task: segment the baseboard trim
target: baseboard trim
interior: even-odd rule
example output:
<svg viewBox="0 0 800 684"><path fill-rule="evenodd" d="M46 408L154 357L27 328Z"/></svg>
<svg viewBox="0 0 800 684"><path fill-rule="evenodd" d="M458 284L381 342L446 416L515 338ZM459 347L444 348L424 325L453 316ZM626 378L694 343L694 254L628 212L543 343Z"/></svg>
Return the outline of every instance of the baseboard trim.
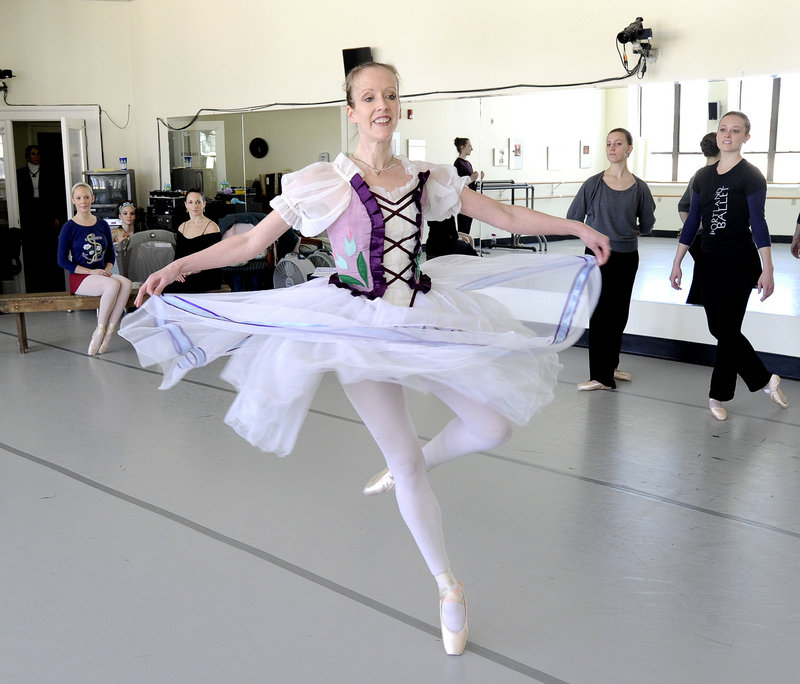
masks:
<svg viewBox="0 0 800 684"><path fill-rule="evenodd" d="M704 366L713 366L715 357L716 346L708 344L628 334L623 334L622 345L622 352L636 355L670 360ZM766 352L758 352L760 356L769 370L784 378L800 380L800 358L796 357ZM577 341L576 346L588 347L588 331Z"/></svg>

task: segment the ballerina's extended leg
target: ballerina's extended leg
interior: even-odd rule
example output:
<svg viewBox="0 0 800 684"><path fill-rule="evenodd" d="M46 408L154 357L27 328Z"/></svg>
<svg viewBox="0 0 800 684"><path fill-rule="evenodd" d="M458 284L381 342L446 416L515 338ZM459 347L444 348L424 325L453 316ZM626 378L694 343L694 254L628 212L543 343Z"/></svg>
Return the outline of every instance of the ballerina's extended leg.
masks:
<svg viewBox="0 0 800 684"><path fill-rule="evenodd" d="M396 497L400 512L439 588L444 643L448 654L461 654L466 638L466 606L463 600L463 591L450 572L450 565L444 542L440 508L428 481L426 463L406 406L402 387L391 383L365 381L345 386L346 394L381 450L394 477Z"/></svg>
<svg viewBox="0 0 800 684"><path fill-rule="evenodd" d="M467 454L493 448L509 440L512 433L512 426L509 420L490 408L466 398L452 390L443 390L436 393L457 415L446 427L422 448L427 470ZM363 493L368 496L379 494L392 489L394 485L394 478L390 468L386 468L371 478L364 487Z"/></svg>

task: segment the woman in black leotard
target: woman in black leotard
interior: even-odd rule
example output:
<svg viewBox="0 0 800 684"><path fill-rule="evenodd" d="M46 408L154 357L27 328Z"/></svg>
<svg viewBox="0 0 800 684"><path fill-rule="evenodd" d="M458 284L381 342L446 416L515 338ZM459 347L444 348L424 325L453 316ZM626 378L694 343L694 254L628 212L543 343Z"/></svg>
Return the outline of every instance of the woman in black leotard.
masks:
<svg viewBox="0 0 800 684"><path fill-rule="evenodd" d="M221 241L221 233L218 225L204 215L206 201L200 190L192 189L186 193L185 204L189 216L189 220L180 225L176 235L175 260L200 251ZM167 292L197 293L220 289L222 281L222 274L220 269L210 269L184 276L183 281L177 280L167 288Z"/></svg>

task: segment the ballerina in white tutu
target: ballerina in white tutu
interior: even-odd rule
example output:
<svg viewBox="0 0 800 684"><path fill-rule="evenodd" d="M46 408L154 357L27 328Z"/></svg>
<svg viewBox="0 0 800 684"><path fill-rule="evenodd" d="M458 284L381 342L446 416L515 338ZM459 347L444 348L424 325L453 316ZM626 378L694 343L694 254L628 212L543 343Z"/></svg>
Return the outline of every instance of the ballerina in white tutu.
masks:
<svg viewBox="0 0 800 684"><path fill-rule="evenodd" d="M604 263L609 255L609 239L583 224L496 202L465 187L468 177L459 178L453 166L414 162L392 154L391 143L400 112L397 71L391 65L368 63L352 69L346 80L347 116L357 127L360 139L352 157L339 155L333 163L320 162L283 177L283 194L271 202L275 210L251 231L174 262L149 277L139 291L137 306L151 296L141 309L125 319L121 334L133 343L143 364L161 366L167 388L192 368L230 354L223 376L237 388L237 396L225 420L253 444L283 456L291 450L323 372L336 371L347 395L382 452L388 467L369 488L372 494L394 488L400 512L439 588L442 637L447 654L462 654L466 644L467 622L465 594L451 571L443 537L440 508L427 479L430 468L463 455L496 447L510 438L512 422L524 424L536 410L551 400L559 366L554 352L577 340L596 300L599 281L597 262ZM247 261L277 239L290 226L309 236L328 230L338 272L328 280L318 279L287 289L215 295L160 295L167 285L197 271ZM460 212L516 234L577 235L597 256L553 257L525 253L489 259L443 257L419 267L422 219L441 220ZM435 393L457 416L422 448L406 408L403 386ZM516 302L534 301L533 314L512 312L492 296L504 290L534 289Z"/></svg>

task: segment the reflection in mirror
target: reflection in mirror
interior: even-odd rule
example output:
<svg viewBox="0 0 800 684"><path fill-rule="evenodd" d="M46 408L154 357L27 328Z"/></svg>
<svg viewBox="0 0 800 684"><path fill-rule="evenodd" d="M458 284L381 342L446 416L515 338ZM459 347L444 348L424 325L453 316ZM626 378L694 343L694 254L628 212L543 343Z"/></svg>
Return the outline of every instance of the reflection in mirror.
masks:
<svg viewBox="0 0 800 684"><path fill-rule="evenodd" d="M608 130L620 126L630 129L635 136L634 152L629 162L630 171L649 182L657 203L656 230L672 236L681 228L676 205L689 177L703 164L698 142L705 132L716 130L716 120L708 120L708 102L719 102L722 110L748 107L764 141L757 149L751 144L746 158L764 169L768 139L771 77L755 77L752 81L745 79L687 82L681 85L679 151L673 151L675 84L640 84L555 90L455 99L404 99L401 103L401 120L395 138L396 151L402 155L420 154L429 162L450 164L457 158L454 137L468 137L475 148L469 159L475 170L484 172L486 180L506 180L534 184L535 208L563 217L581 181L606 168L605 139ZM351 152L356 144L355 128L348 122L343 105L201 116L193 126L199 131L174 139L170 132L171 165L180 166L186 149L209 162L212 136L205 134L205 149L199 132L214 130L216 188L224 181L235 187L248 187L263 174L280 174L301 168L327 155L331 161L340 152ZM785 184L769 186L767 219L772 235L791 235L796 225L798 190L796 169L800 167L800 152L791 125L780 126L774 176ZM780 121L785 121L789 105L800 101L800 77L782 77ZM248 144L255 136L267 140L270 152L260 160L249 154ZM472 235L487 240L509 236L475 221ZM494 191L491 196L510 202L509 190Z"/></svg>
<svg viewBox="0 0 800 684"><path fill-rule="evenodd" d="M169 182L173 190L188 190L194 188L201 190L206 196L213 196L225 174L226 164L225 155L217 152L224 149L224 124L218 120L203 120L195 123L183 130L170 130L168 135L169 147Z"/></svg>
<svg viewBox="0 0 800 684"><path fill-rule="evenodd" d="M469 137L474 148L469 162L489 180L513 180L518 183L546 183L545 194L550 195L565 181L579 181L604 167L605 158L602 152L608 120L615 125L627 125L629 102L627 87L541 91L509 95L448 99L403 100L395 144L397 153L435 163L452 163L456 158L455 137ZM212 114L199 117L188 131L169 131L171 168L182 168L186 154L192 155L192 167L215 160L214 191L224 182L233 187L250 187L260 176L296 170L327 156L331 160L340 152L348 153L357 145L355 127L347 121L344 105L247 112L243 114ZM269 152L263 159L254 158L249 151L249 141L258 136L269 142ZM507 234L475 223L471 232L479 239L506 238ZM202 145L214 140L215 156L202 154ZM492 190L491 194L501 200L510 200L509 190ZM545 206L543 210L557 213L563 207ZM213 195L208 186L204 194Z"/></svg>
<svg viewBox="0 0 800 684"><path fill-rule="evenodd" d="M513 95L440 100L403 100L397 136L397 152L408 156L410 143L418 152L423 146L425 161L449 164L458 156L453 142L455 137L469 137L475 149L470 160L475 169L484 171L487 179L513 179L521 182L555 180L577 180L585 177L596 161L596 152L605 132L604 125L607 119L627 118L627 88L579 89L569 91L550 91ZM217 185L225 180L233 187L251 183L259 174L292 171L316 161L325 153L332 159L341 151L346 153L356 145L354 125L348 124L343 105L248 112L244 114L214 114L201 116L188 130L168 132L171 168L185 167L185 156L191 155L193 167L215 168ZM257 160L248 150L249 141L255 137L263 137L269 143L269 154ZM513 140L522 145L521 160L507 154ZM182 120L171 118L170 125L180 124ZM503 165L496 163L502 155Z"/></svg>
<svg viewBox="0 0 800 684"><path fill-rule="evenodd" d="M716 121L708 117L709 104L718 104L722 110L742 108L750 113L754 128L749 148L750 159L766 173L774 86L780 81L780 122L793 111L791 105L800 99L798 77L792 75L664 84L660 83L550 90L459 99L403 100L397 139L397 152L408 154L410 139L428 161L446 163L455 158L454 137L469 137L473 143L472 166L485 172L487 179L508 179L527 182L579 181L605 167L603 148L605 132L620 125L632 131L638 143L630 164L632 171L652 183L686 181L703 161L696 143L703 134L716 129ZM244 114L204 114L186 131L169 132L171 167L184 167L186 154L192 155L193 165L211 168L216 153L216 184L226 180L232 185L243 185L261 173L294 170L318 160L324 152L332 158L340 151L347 152L355 143L354 128L347 123L343 106L334 106L255 111ZM794 128L787 124L778 128L774 181L795 183L800 158L799 148L787 133ZM249 155L248 144L253 137L262 137L270 143L270 153L261 161ZM673 126L679 116L677 150ZM522 155L508 155L512 145ZM169 123L182 123L188 120L171 119ZM681 108L676 117L675 102ZM225 174L219 165L227 163Z"/></svg>
<svg viewBox="0 0 800 684"><path fill-rule="evenodd" d="M295 170L318 160L321 153L326 152L333 158L340 151L342 144L342 110L338 107L314 107L279 110L257 111L241 114L230 114L202 116L198 119L198 125L205 126L212 118L217 124L217 145L219 164L224 156L225 164L225 174L218 173L218 185L224 181L232 187L249 186L260 174L279 173ZM265 157L257 158L250 153L249 144L253 138L264 138L270 149ZM219 143L220 130L224 138L224 145Z"/></svg>

